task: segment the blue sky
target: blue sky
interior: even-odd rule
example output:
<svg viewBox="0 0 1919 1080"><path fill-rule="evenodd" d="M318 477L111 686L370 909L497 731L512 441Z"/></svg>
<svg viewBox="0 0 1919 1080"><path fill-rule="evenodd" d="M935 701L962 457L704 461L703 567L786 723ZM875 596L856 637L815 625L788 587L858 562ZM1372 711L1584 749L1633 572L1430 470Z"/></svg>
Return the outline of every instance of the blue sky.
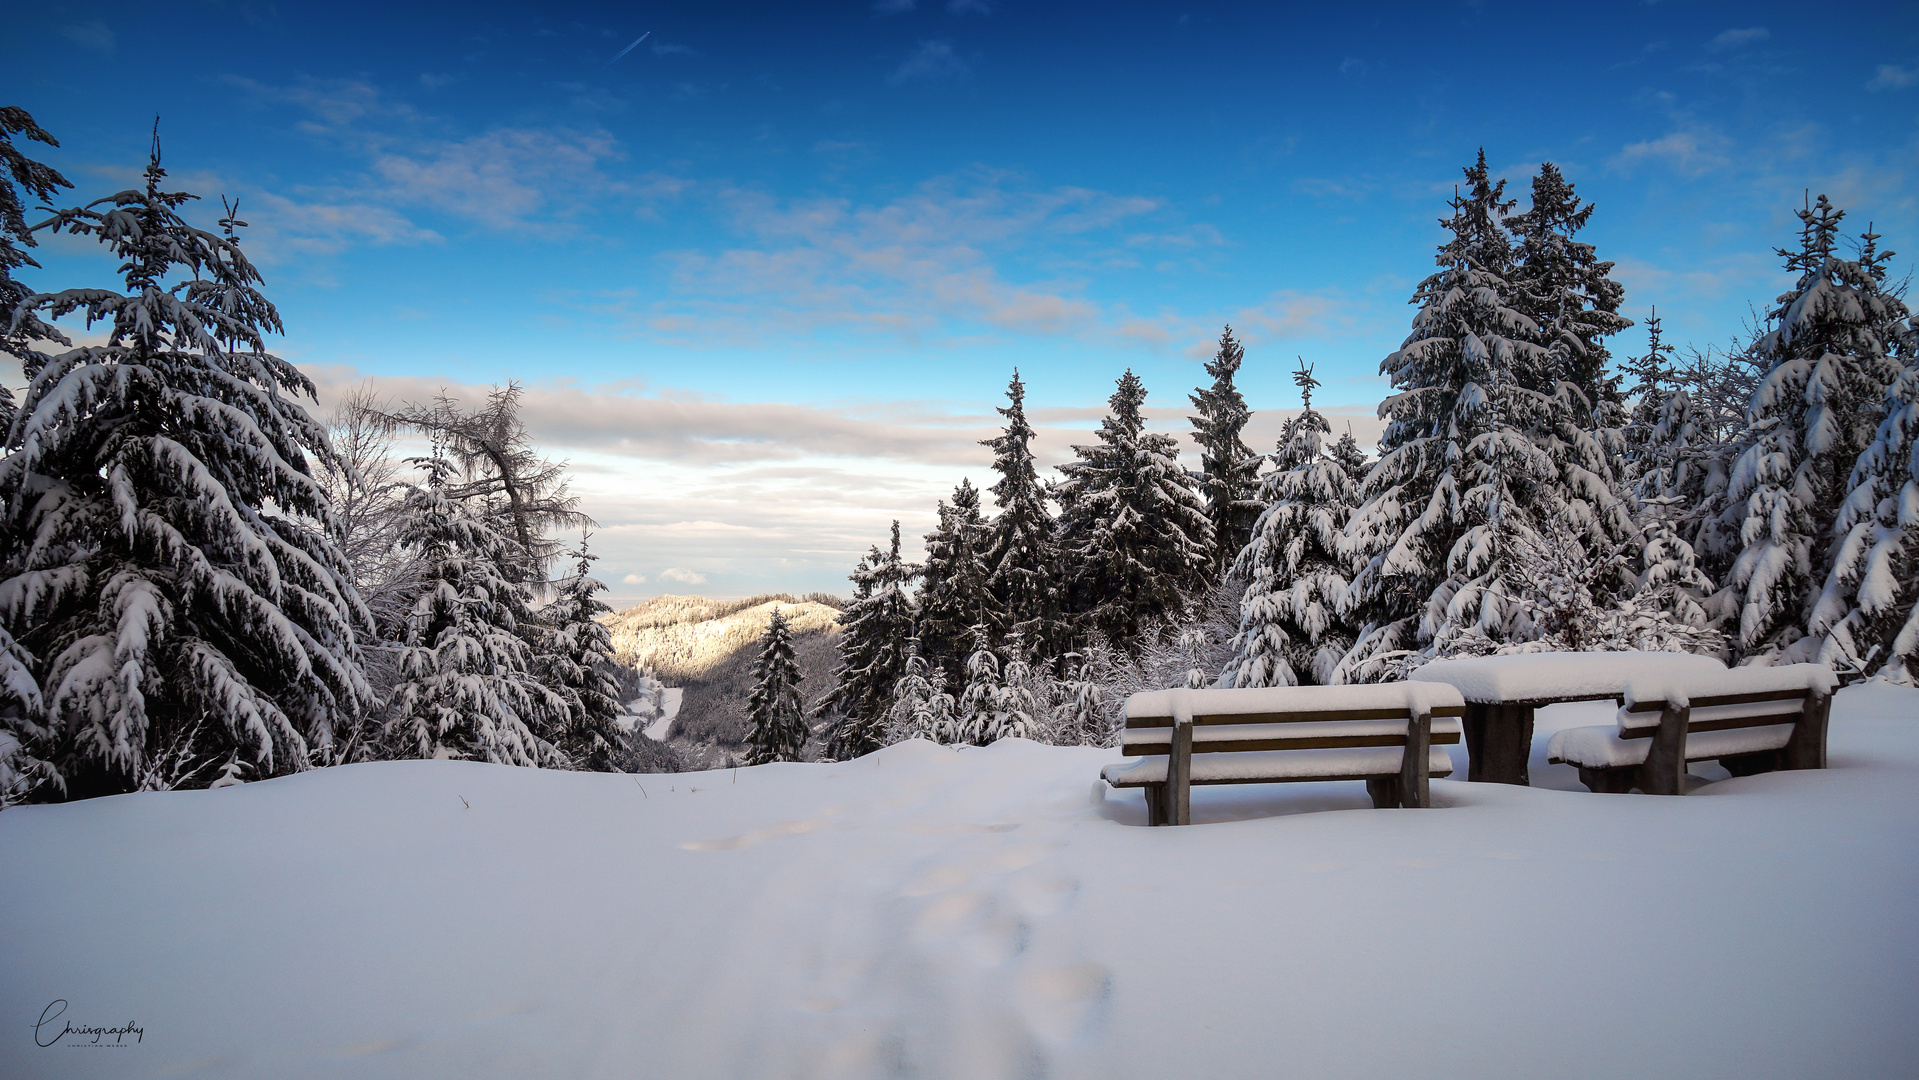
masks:
<svg viewBox="0 0 1919 1080"><path fill-rule="evenodd" d="M1076 5L980 0L784 5L394 5L210 4L44 4L9 21L29 47L8 64L5 93L63 141L43 156L94 198L134 179L157 111L172 175L189 191L240 196L254 251L288 327L282 347L333 395L364 380L399 398L522 380L541 444L573 462L615 595L843 588L846 569L896 516L916 535L958 478L990 479L978 447L1014 364L1026 374L1048 461L1066 458L1127 366L1147 382L1156 420L1178 431L1208 343L1229 320L1249 344L1243 381L1264 447L1294 397L1286 371L1303 354L1327 382L1320 399L1370 434L1380 360L1406 333L1410 289L1430 268L1445 196L1479 146L1520 196L1537 162L1554 160L1599 209L1586 236L1618 264L1631 318L1657 303L1670 341L1722 342L1786 284L1771 249L1789 241L1804 191L1825 192L1899 252L1919 251L1919 6L1754 4ZM40 251L49 288L97 277L111 266L63 240Z"/></svg>

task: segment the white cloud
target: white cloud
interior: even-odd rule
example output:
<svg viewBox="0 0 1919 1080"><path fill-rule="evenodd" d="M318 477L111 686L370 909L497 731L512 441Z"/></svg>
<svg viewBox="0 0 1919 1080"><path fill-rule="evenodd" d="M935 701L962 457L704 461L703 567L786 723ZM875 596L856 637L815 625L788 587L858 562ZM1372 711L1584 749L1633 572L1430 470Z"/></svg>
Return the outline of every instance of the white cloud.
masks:
<svg viewBox="0 0 1919 1080"><path fill-rule="evenodd" d="M1100 307L1081 296L1081 280L1032 274L1024 281L1008 281L998 267L1039 251L1057 264L1077 253L1087 265L1098 252L1123 250L1111 231L1161 211L1157 200L1074 188L1027 190L1006 175L980 170L969 174L936 178L889 202L867 205L834 198L780 200L757 191L731 190L721 200L746 244L717 251L684 251L670 254L676 295L620 316L652 335L689 338L823 329L871 331L909 339L967 328L1045 334L1094 333L1103 319ZM1143 235L1146 242L1200 248L1223 242L1208 225Z"/></svg>
<svg viewBox="0 0 1919 1080"><path fill-rule="evenodd" d="M677 567L671 567L658 574L661 581L669 581L693 585L705 584L708 578L703 574Z"/></svg>
<svg viewBox="0 0 1919 1080"><path fill-rule="evenodd" d="M1901 89L1910 86L1919 81L1919 71L1895 65L1887 64L1878 66L1875 76L1867 85L1869 89L1876 90Z"/></svg>
<svg viewBox="0 0 1919 1080"><path fill-rule="evenodd" d="M1706 44L1706 49L1711 52L1725 52L1770 39L1770 30L1764 26L1738 29L1728 29L1718 34Z"/></svg>
<svg viewBox="0 0 1919 1080"><path fill-rule="evenodd" d="M939 82L970 77L971 68L955 51L950 41L942 39L921 41L916 49L887 79L888 84L897 86L910 82Z"/></svg>
<svg viewBox="0 0 1919 1080"><path fill-rule="evenodd" d="M1658 139L1629 144L1612 159L1613 167L1630 170L1640 164L1652 161L1663 162L1684 176L1698 177L1724 167L1730 163L1731 140L1707 128L1695 127L1675 131Z"/></svg>
<svg viewBox="0 0 1919 1080"><path fill-rule="evenodd" d="M644 575L637 573L629 573L621 578L622 584L637 585L646 583L647 579Z"/></svg>

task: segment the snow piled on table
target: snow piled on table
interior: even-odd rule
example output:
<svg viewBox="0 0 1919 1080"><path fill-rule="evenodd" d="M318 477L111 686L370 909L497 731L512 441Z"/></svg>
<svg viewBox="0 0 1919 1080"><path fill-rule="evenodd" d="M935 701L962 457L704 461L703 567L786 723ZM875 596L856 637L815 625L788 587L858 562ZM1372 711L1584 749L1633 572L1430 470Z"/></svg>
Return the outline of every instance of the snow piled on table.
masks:
<svg viewBox="0 0 1919 1080"><path fill-rule="evenodd" d="M1540 710L1532 789L1435 780L1436 810L1373 810L1358 782L1196 789L1193 827L1146 829L1142 797L1093 780L1118 753L1013 742L962 751L909 742L857 761L638 777L432 761L361 764L213 791L132 795L0 812L0 922L7 965L0 987L0 1076L516 1077L1721 1076L1903 1076L1919 1054L1909 1003L1919 997L1919 692L1865 685L1836 696L1829 770L1719 780L1682 799L1566 792L1573 770L1542 763L1547 733L1610 718L1610 703ZM141 1044L114 1051L34 1047L30 1023L57 997L77 1022L141 1025Z"/></svg>
<svg viewBox="0 0 1919 1080"><path fill-rule="evenodd" d="M1647 675L1694 676L1725 672L1724 664L1712 657L1685 653L1625 651L1577 653L1525 653L1433 661L1413 671L1412 681L1442 683L1456 687L1468 700L1485 702L1518 701L1614 695L1620 693L1628 682Z"/></svg>

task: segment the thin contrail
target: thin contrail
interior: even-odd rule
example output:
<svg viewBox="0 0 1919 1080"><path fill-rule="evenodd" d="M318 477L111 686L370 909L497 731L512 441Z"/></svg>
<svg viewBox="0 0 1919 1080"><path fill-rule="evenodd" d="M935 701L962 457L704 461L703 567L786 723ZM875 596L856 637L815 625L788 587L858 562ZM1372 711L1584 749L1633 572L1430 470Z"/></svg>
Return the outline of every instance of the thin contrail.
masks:
<svg viewBox="0 0 1919 1080"><path fill-rule="evenodd" d="M643 34L614 57L608 61L608 66L624 56L644 40L645 37L650 35L650 31L643 33Z"/></svg>

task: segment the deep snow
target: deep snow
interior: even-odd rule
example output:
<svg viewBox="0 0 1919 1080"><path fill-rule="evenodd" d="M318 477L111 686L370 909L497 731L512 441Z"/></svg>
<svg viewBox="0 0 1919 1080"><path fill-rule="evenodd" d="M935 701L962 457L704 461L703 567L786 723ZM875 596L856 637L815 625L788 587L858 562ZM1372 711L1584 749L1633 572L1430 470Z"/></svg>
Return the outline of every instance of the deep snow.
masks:
<svg viewBox="0 0 1919 1080"><path fill-rule="evenodd" d="M1145 829L1142 797L1094 781L1116 752L1011 742L962 752L911 742L854 762L636 778L445 762L370 763L215 791L134 795L1 812L0 1076L204 1075L293 1077L1910 1076L1919 1057L1919 918L1919 692L1859 686L1836 699L1830 769L1707 783L1687 798L1588 795L1542 754L1551 731L1610 718L1606 701L1541 711L1530 789L1435 780L1436 810L1372 810L1359 783L1197 789L1192 827ZM75 1024L139 1024L143 1041L121 1049L34 1046L32 1022L57 998Z"/></svg>

